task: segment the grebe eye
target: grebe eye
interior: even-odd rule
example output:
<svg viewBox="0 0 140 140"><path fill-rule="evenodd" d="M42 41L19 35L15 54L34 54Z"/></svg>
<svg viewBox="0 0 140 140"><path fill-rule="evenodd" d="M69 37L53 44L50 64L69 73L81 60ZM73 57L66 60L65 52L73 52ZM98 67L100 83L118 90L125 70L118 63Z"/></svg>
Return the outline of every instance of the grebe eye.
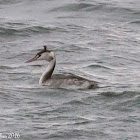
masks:
<svg viewBox="0 0 140 140"><path fill-rule="evenodd" d="M38 54L38 59L41 55L42 54Z"/></svg>

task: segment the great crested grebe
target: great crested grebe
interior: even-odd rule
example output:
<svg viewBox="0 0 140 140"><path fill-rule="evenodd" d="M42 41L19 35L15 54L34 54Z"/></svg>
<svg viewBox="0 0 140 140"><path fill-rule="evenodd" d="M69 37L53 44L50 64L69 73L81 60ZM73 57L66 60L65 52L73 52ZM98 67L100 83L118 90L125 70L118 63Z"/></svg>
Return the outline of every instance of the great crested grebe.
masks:
<svg viewBox="0 0 140 140"><path fill-rule="evenodd" d="M45 83L51 86L63 88L67 87L65 88L80 89L89 89L96 88L97 86L96 82L83 78L82 77L71 74L58 74L52 75L53 72L56 64L56 59L55 54L54 52L47 49L45 45L44 48L44 49L38 53L37 53L35 57L25 62L28 63L39 60L45 60L49 62L49 64L44 72L40 78L39 83L39 85L44 85Z"/></svg>

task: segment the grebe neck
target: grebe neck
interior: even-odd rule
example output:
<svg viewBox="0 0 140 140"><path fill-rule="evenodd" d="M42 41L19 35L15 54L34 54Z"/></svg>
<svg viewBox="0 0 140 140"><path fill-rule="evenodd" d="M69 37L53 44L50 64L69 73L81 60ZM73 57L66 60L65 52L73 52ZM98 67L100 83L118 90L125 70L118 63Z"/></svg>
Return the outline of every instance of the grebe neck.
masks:
<svg viewBox="0 0 140 140"><path fill-rule="evenodd" d="M45 71L40 78L39 83L39 85L41 85L51 78L53 72L56 64L56 58L54 57L50 62Z"/></svg>

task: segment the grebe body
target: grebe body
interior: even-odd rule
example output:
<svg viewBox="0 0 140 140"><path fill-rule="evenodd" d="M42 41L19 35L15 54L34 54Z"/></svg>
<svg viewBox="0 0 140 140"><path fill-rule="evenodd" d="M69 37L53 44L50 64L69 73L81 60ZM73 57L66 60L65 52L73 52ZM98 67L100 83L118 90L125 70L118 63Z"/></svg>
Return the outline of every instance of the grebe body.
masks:
<svg viewBox="0 0 140 140"><path fill-rule="evenodd" d="M25 62L28 63L39 60L45 60L49 62L49 64L46 69L41 76L39 81L39 85L47 85L60 88L64 88L81 89L89 89L96 88L97 86L96 82L83 78L82 77L71 74L58 74L52 75L53 72L55 68L56 63L56 59L55 54L54 52L47 49L45 45L44 48L44 49L38 53L37 54L35 57Z"/></svg>

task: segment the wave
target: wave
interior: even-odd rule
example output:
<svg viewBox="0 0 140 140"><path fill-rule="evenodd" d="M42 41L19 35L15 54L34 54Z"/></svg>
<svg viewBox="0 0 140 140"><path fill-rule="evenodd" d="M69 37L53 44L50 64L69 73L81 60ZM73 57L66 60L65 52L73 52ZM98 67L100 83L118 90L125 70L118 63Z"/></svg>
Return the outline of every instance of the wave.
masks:
<svg viewBox="0 0 140 140"><path fill-rule="evenodd" d="M78 4L79 3L75 3L73 4L69 4L59 7L52 9L51 11L57 12L58 11L80 11L78 10L82 11L80 10L85 11L90 10L92 8L93 9L97 9L101 7L100 5L95 5L86 3L82 3Z"/></svg>
<svg viewBox="0 0 140 140"><path fill-rule="evenodd" d="M109 67L101 66L103 65L99 65L95 64L97 65L90 65L86 67L91 68L99 68L110 69Z"/></svg>
<svg viewBox="0 0 140 140"><path fill-rule="evenodd" d="M140 96L140 92L128 91L124 91L126 92L119 93L115 94L117 93L113 93L109 92L103 93L100 95L106 97L104 100L106 100L106 99L107 98L108 98L107 101L108 99L110 102L107 106L112 110L114 111L115 110L123 112L132 112L138 109L136 108L139 108ZM132 117L131 119L127 119L129 122L134 120L132 119ZM126 119L123 119L122 121L126 122Z"/></svg>
<svg viewBox="0 0 140 140"><path fill-rule="evenodd" d="M72 4L67 4L63 6L57 7L51 10L53 12L64 11L68 12L69 11L87 11L87 12L98 10L109 12L115 12L117 11L122 12L120 11L125 12L123 11L128 12L133 12L137 13L137 10L132 8L124 7L122 7L118 5L114 4L98 3L90 4L92 3L74 3Z"/></svg>
<svg viewBox="0 0 140 140"><path fill-rule="evenodd" d="M67 105L67 104L74 105L85 105L87 104L82 101L78 100L74 100L70 101L64 104Z"/></svg>
<svg viewBox="0 0 140 140"><path fill-rule="evenodd" d="M0 35L3 36L14 36L12 35L17 36L29 36L33 34L39 34L46 33L50 33L57 30L57 31L61 31L63 30L57 27L49 27L35 26L31 26L33 27L29 27L18 29L14 29L10 28L0 27Z"/></svg>
<svg viewBox="0 0 140 140"><path fill-rule="evenodd" d="M9 0L1 0L0 3L1 4L6 5L13 4L21 2L21 0L11 0L13 1Z"/></svg>
<svg viewBox="0 0 140 140"><path fill-rule="evenodd" d="M96 137L99 136L102 140L102 138L106 138L104 137L108 135L107 134L99 130L99 131L94 130L90 129L86 130L81 128L82 129L73 128L75 129L68 129L62 130L60 129L59 131L52 134L50 134L45 138L48 139L55 139L53 138L60 139L73 139L71 138L75 139L79 138L77 139L86 139L91 138L91 139L96 136Z"/></svg>
<svg viewBox="0 0 140 140"><path fill-rule="evenodd" d="M140 15L140 11L137 11L132 14L136 15Z"/></svg>
<svg viewBox="0 0 140 140"><path fill-rule="evenodd" d="M130 22L130 24L140 24L140 20L138 20L136 21Z"/></svg>
<svg viewBox="0 0 140 140"><path fill-rule="evenodd" d="M137 96L138 94L139 96L140 92L132 91L125 91L121 93L111 92L105 92L101 93L101 96L108 97L112 97L110 98L114 97L118 97L123 98L124 96L124 98Z"/></svg>
<svg viewBox="0 0 140 140"><path fill-rule="evenodd" d="M14 69L12 67L8 66L0 66L1 71L2 70L9 69Z"/></svg>

